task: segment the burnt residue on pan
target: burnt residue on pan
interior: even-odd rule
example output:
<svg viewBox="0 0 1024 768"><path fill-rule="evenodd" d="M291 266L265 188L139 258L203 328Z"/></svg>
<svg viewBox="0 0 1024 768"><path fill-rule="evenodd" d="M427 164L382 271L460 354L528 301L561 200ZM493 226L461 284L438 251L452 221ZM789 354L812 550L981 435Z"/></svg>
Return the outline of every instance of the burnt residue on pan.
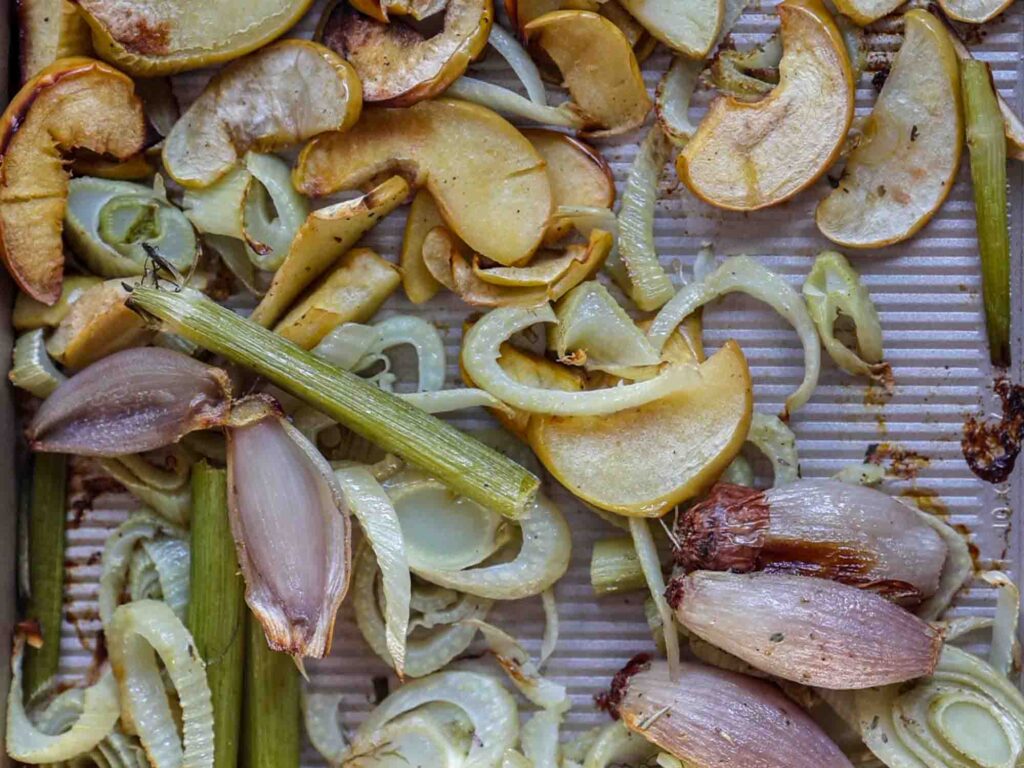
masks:
<svg viewBox="0 0 1024 768"><path fill-rule="evenodd" d="M920 472L930 464L930 460L925 456L917 452L903 448L893 443L887 442L869 444L865 454L865 462L871 464L887 467L887 474L898 479L913 480L917 478Z"/></svg>
<svg viewBox="0 0 1024 768"><path fill-rule="evenodd" d="M964 457L971 471L980 478L991 483L1003 483L1009 478L1021 449L1021 443L1024 436L1024 386L1011 384L1008 379L1000 377L995 383L994 390L1002 402L1002 417L998 422L983 421L971 415L964 424L961 446Z"/></svg>

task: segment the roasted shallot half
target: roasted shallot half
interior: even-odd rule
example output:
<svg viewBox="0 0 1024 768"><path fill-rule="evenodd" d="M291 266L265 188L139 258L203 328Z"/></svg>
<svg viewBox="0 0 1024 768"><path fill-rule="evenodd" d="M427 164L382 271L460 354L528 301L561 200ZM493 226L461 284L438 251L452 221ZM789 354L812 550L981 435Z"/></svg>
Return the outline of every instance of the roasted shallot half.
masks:
<svg viewBox="0 0 1024 768"><path fill-rule="evenodd" d="M725 483L717 484L706 498L680 515L675 533L679 544L674 555L678 564L688 570L786 573L830 579L871 590L904 605L915 605L936 592L947 556L946 542L921 518L921 513L880 491L831 480L803 480L762 491Z"/></svg>
<svg viewBox="0 0 1024 768"><path fill-rule="evenodd" d="M791 575L758 573L738 574L698 571L674 578L668 588L668 599L680 624L695 635L767 673L799 683L830 689L859 689L902 682L932 674L942 647L942 634L921 619L876 594L825 579Z"/></svg>
<svg viewBox="0 0 1024 768"><path fill-rule="evenodd" d="M675 681L670 679L667 664L661 662L651 663L642 656L633 659L614 679L609 703L627 727L678 758L689 768L709 768L721 766L742 766L746 768L848 768L851 764L839 748L813 720L772 684L749 676L697 664L684 663Z"/></svg>
<svg viewBox="0 0 1024 768"><path fill-rule="evenodd" d="M66 381L47 398L28 427L28 436L33 450L93 456L116 456L147 451L171 444L190 432L222 425L230 409L231 383L225 371L199 362L182 353L155 347L130 349L107 356Z"/></svg>
<svg viewBox="0 0 1024 768"><path fill-rule="evenodd" d="M297 656L323 657L330 649L335 615L347 591L351 561L348 507L329 464L311 443L269 403L255 399L236 407L227 433L228 496L231 527L246 588L246 601L263 627L270 647Z"/></svg>

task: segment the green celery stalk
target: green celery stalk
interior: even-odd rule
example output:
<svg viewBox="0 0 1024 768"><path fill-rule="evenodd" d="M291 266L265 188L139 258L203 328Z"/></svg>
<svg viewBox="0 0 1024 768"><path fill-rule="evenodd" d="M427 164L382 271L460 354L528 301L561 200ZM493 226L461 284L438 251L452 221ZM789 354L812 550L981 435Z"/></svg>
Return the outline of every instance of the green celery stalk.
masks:
<svg viewBox="0 0 1024 768"><path fill-rule="evenodd" d="M34 457L29 525L29 593L25 613L26 618L38 622L43 642L39 649L29 647L25 659L25 689L30 697L58 672L63 599L67 473L67 456L59 454L39 454Z"/></svg>
<svg viewBox="0 0 1024 768"><path fill-rule="evenodd" d="M167 329L252 370L376 444L437 477L456 492L511 518L519 517L536 492L540 481L519 465L443 421L341 369L210 300L144 286L134 287L126 303L129 307L163 321Z"/></svg>
<svg viewBox="0 0 1024 768"><path fill-rule="evenodd" d="M215 735L214 768L236 768L238 761L244 663L246 607L244 600L244 583L240 574L228 517L226 472L202 462L192 468L192 490L190 598L187 617L187 624L206 667L207 678L212 696Z"/></svg>
<svg viewBox="0 0 1024 768"><path fill-rule="evenodd" d="M630 537L617 537L595 541L593 546L590 571L592 588L596 596L601 596L645 589L646 582L642 568L637 557L633 542Z"/></svg>
<svg viewBox="0 0 1024 768"><path fill-rule="evenodd" d="M968 58L960 63L967 138L975 203L978 245L981 261L984 303L991 361L994 365L1006 367L1011 363L1010 342L1011 320L1010 297L1010 245L1007 202L1007 154L1003 120L988 64Z"/></svg>
<svg viewBox="0 0 1024 768"><path fill-rule="evenodd" d="M300 760L300 692L299 673L293 660L286 654L274 651L268 646L264 631L254 616L249 612L247 619L247 640L245 674L245 703L243 733L244 740L242 765L246 768L297 768Z"/></svg>

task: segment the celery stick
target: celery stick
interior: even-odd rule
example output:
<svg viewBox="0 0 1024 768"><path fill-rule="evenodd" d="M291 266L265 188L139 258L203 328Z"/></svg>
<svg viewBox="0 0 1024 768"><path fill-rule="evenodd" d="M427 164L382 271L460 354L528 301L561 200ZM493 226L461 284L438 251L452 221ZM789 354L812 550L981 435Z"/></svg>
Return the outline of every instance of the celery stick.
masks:
<svg viewBox="0 0 1024 768"><path fill-rule="evenodd" d="M126 305L164 321L169 330L254 371L369 440L437 477L454 491L511 518L519 517L535 494L539 483L535 476L492 449L394 395L384 392L356 375L332 365L279 336L209 300L139 285L132 290Z"/></svg>
<svg viewBox="0 0 1024 768"><path fill-rule="evenodd" d="M245 619L244 584L240 574L228 518L226 472L202 462L192 468L191 567L190 600L187 617L188 628L205 663L208 683L212 694L215 740L213 768L235 768L238 762L245 642Z"/></svg>
<svg viewBox="0 0 1024 768"><path fill-rule="evenodd" d="M300 760L300 691L299 674L293 660L288 655L269 649L261 624L249 613L247 620L247 640L245 674L245 703L243 733L244 740L242 765L246 768L297 768Z"/></svg>
<svg viewBox="0 0 1024 768"><path fill-rule="evenodd" d="M34 458L31 503L29 518L29 585L30 593L25 612L26 618L38 622L43 642L39 649L29 647L25 660L25 689L30 696L55 675L58 669L63 598L67 469L67 456L59 454L37 454Z"/></svg>
<svg viewBox="0 0 1024 768"><path fill-rule="evenodd" d="M592 588L596 596L602 596L643 589L647 586L642 568L637 557L633 541L629 536L597 540L593 546L590 571Z"/></svg>
<svg viewBox="0 0 1024 768"><path fill-rule="evenodd" d="M969 58L961 62L961 73L967 137L975 202L978 244L981 261L984 303L991 361L995 365L1004 367L1010 365L1010 247L1007 202L1006 140L1003 121L988 65Z"/></svg>

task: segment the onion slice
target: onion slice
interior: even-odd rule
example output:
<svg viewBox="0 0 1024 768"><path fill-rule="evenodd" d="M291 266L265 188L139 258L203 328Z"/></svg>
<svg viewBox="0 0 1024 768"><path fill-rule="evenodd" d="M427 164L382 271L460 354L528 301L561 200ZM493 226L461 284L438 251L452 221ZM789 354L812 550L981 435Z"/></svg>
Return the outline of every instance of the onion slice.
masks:
<svg viewBox="0 0 1024 768"><path fill-rule="evenodd" d="M403 677L411 595L411 579L401 526L393 505L382 487L367 469L353 466L335 470L334 475L345 496L351 510L360 524L372 548L381 573L386 611L386 645L395 670L399 677Z"/></svg>
<svg viewBox="0 0 1024 768"><path fill-rule="evenodd" d="M255 402L252 408L236 407L232 425L226 430L230 520L240 565L246 584L246 601L265 630L270 647L297 656L323 657L330 649L335 616L347 590L351 560L348 509L329 464L310 441L265 403Z"/></svg>
<svg viewBox="0 0 1024 768"><path fill-rule="evenodd" d="M742 292L767 303L795 327L803 346L805 365L805 374L801 386L787 398L783 420L807 402L817 385L820 372L821 356L820 343L814 323L801 296L784 280L747 256L736 256L724 260L718 268L702 280L687 284L657 314L648 331L648 336L657 349L661 348L675 328L692 312L720 296L734 292Z"/></svg>
<svg viewBox="0 0 1024 768"><path fill-rule="evenodd" d="M948 548L942 538L922 520L918 511L875 489L828 480L803 480L762 491L722 483L713 487L708 497L681 514L676 529L676 560L684 569L728 570L736 572L759 570L831 579L879 593L902 604L915 605L938 590Z"/></svg>
<svg viewBox="0 0 1024 768"><path fill-rule="evenodd" d="M524 755L531 768L539 768L543 766L557 766L561 765L560 756L559 732L563 715L559 713L547 710L543 710L533 715L522 727L520 742Z"/></svg>
<svg viewBox="0 0 1024 768"><path fill-rule="evenodd" d="M748 676L690 663L683 664L677 681L670 680L666 663L635 665L631 664L614 679L612 696L619 715L627 727L680 759L690 768L715 768L726 765L748 768L850 768L851 764L838 747L810 717L772 685Z"/></svg>
<svg viewBox="0 0 1024 768"><path fill-rule="evenodd" d="M531 101L540 106L547 106L547 100L546 91L538 68L528 53L513 35L497 24L492 24L488 41L491 45L508 64L522 83Z"/></svg>
<svg viewBox="0 0 1024 768"><path fill-rule="evenodd" d="M659 617L671 676L674 680L680 664L680 651L677 631L671 608L665 598L665 583L656 546L646 519L639 517L629 517L630 530L636 552L653 601Z"/></svg>
<svg viewBox="0 0 1024 768"><path fill-rule="evenodd" d="M407 677L423 677L439 670L467 649L477 634L476 627L461 623L463 619L484 619L492 605L492 601L472 596L455 594L455 603L445 608L408 616L410 630L418 626L431 630L427 634L418 633L406 640L404 672ZM370 648L389 665L393 666L386 638L386 623L376 595L376 587L378 572L372 550L368 547L360 547L354 562L353 585L353 607L357 626ZM418 592L413 590L413 603Z"/></svg>
<svg viewBox="0 0 1024 768"><path fill-rule="evenodd" d="M797 481L799 477L799 460L796 448L796 437L790 428L777 416L760 413L755 411L752 415L751 424L746 441L752 444L767 457L773 467L773 485L780 485Z"/></svg>
<svg viewBox="0 0 1024 768"><path fill-rule="evenodd" d="M511 562L502 562L459 570L412 569L420 576L435 584L482 597L504 600L518 599L539 594L553 585L567 570L571 554L571 537L565 518L557 507L543 495L538 494L522 517L515 522L521 526L522 542L521 549Z"/></svg>
<svg viewBox="0 0 1024 768"><path fill-rule="evenodd" d="M171 444L190 432L222 425L230 406L231 392L230 380L224 371L201 363L184 354L156 347L129 349L110 355L87 367L59 387L42 405L27 430L32 450L92 456L116 456L147 451Z"/></svg>
<svg viewBox="0 0 1024 768"><path fill-rule="evenodd" d="M520 118L541 124L560 127L578 129L583 127L585 120L567 104L556 106L538 104L509 89L478 79L462 76L447 88L446 95L472 102L509 116Z"/></svg>
<svg viewBox="0 0 1024 768"><path fill-rule="evenodd" d="M338 709L343 699L343 694L314 693L303 691L301 701L305 730L312 747L331 765L340 765L345 758L349 748L338 721Z"/></svg>
<svg viewBox="0 0 1024 768"><path fill-rule="evenodd" d="M545 623L539 660L539 668L542 669L557 646L559 635L559 616L554 588L549 588L540 593L545 617Z"/></svg>
<svg viewBox="0 0 1024 768"><path fill-rule="evenodd" d="M92 749L113 731L120 712L116 682L109 671L105 672L95 684L85 690L81 714L70 728L59 734L48 734L36 726L29 717L24 707L23 672L24 638L17 637L10 662L12 675L7 704L6 743L7 754L16 761L29 764L43 764L69 760Z"/></svg>
<svg viewBox="0 0 1024 768"><path fill-rule="evenodd" d="M698 571L674 578L667 591L678 621L697 636L767 673L799 683L830 689L859 689L892 684L927 675L934 670L942 645L942 635L922 620L876 594L828 580L799 576L761 573L739 574Z"/></svg>
<svg viewBox="0 0 1024 768"><path fill-rule="evenodd" d="M159 601L145 600L123 605L116 610L106 635L111 664L120 689L123 722L139 735L151 764L156 768L174 768L178 766L212 766L214 745L213 709L203 661L188 631L167 605ZM182 740L168 701L160 666L156 662L158 655L178 695L183 735Z"/></svg>
<svg viewBox="0 0 1024 768"><path fill-rule="evenodd" d="M528 412L567 416L593 416L609 414L646 404L692 385L701 377L695 365L671 365L655 377L644 381L605 389L573 392L543 389L519 383L500 366L501 347L511 336L537 323L555 323L557 318L549 305L534 309L503 307L491 311L467 331L462 348L462 362L471 379L478 385L510 406Z"/></svg>
<svg viewBox="0 0 1024 768"><path fill-rule="evenodd" d="M569 709L570 703L565 686L543 678L537 665L517 640L496 626L480 620L469 620L463 623L476 627L482 634L491 651L514 685L529 701L538 706L557 714L563 713Z"/></svg>
<svg viewBox="0 0 1024 768"><path fill-rule="evenodd" d="M373 736L397 718L422 706L437 702L455 705L469 720L473 730L473 742L463 768L487 768L499 765L504 753L515 745L519 733L518 708L514 699L497 680L487 675L464 671L447 671L407 683L393 693L372 711L353 737L352 752L360 755L373 741Z"/></svg>

